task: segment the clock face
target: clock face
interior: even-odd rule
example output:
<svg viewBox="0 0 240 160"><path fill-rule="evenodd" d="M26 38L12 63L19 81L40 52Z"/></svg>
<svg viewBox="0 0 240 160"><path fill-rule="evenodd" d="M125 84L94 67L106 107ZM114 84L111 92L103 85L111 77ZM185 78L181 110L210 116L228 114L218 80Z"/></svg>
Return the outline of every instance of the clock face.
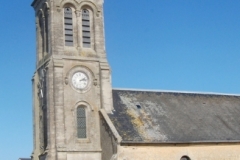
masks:
<svg viewBox="0 0 240 160"><path fill-rule="evenodd" d="M75 88L79 89L83 89L87 87L88 83L88 76L83 72L79 72L81 71L74 73L72 77L72 84Z"/></svg>

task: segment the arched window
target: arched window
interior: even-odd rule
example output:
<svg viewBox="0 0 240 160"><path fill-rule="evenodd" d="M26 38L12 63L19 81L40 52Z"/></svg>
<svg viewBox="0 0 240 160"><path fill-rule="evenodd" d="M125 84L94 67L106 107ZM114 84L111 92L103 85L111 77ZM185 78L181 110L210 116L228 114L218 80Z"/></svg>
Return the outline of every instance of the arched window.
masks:
<svg viewBox="0 0 240 160"><path fill-rule="evenodd" d="M82 105L78 107L77 110L77 137L80 138L85 138L87 137L86 132L86 117L85 106L82 106Z"/></svg>
<svg viewBox="0 0 240 160"><path fill-rule="evenodd" d="M191 160L188 156L185 156L181 157L181 159L179 160Z"/></svg>
<svg viewBox="0 0 240 160"><path fill-rule="evenodd" d="M87 9L83 9L82 12L82 39L83 47L88 48L92 47L91 46L91 42L90 29L90 15L88 10Z"/></svg>
<svg viewBox="0 0 240 160"><path fill-rule="evenodd" d="M65 7L64 10L64 22L65 38L65 45L68 46L73 46L73 22L72 9L69 7Z"/></svg>

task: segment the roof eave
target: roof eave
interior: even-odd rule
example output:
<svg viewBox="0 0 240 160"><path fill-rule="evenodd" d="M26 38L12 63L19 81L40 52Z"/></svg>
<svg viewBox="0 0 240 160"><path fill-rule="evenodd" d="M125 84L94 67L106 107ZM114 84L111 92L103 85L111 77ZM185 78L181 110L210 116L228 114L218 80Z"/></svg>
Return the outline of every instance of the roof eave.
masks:
<svg viewBox="0 0 240 160"><path fill-rule="evenodd" d="M121 141L120 145L135 145L133 144L140 145L158 145L156 144L161 145L178 145L195 144L224 144L228 143L237 144L239 143L240 145L240 140L221 140L217 141L217 140L215 141L185 141L187 142L179 141L164 142L158 141L160 142L143 142L125 141Z"/></svg>
<svg viewBox="0 0 240 160"><path fill-rule="evenodd" d="M119 145L122 141L122 138L119 134L117 130L107 114L105 110L106 109L100 109L100 111L99 111L107 124L110 129L112 133L116 139Z"/></svg>

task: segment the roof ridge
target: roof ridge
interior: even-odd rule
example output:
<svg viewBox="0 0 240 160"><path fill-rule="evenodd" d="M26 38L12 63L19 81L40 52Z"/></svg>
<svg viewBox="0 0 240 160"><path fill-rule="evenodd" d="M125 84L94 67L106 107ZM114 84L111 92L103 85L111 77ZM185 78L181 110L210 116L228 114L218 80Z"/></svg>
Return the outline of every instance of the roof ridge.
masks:
<svg viewBox="0 0 240 160"><path fill-rule="evenodd" d="M213 92L209 92L193 91L185 91L169 90L165 90L149 89L143 89L127 88L113 88L113 90L117 90L130 91L140 91L155 92L173 93L177 93L192 94L210 95L214 95L229 96L240 96L240 94L235 94L223 93Z"/></svg>

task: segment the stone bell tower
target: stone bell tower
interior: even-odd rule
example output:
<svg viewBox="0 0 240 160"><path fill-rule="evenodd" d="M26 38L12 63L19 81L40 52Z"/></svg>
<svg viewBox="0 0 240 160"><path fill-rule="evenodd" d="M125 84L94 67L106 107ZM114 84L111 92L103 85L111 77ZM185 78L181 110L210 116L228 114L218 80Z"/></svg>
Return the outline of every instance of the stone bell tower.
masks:
<svg viewBox="0 0 240 160"><path fill-rule="evenodd" d="M112 109L112 93L110 73L110 69L106 58L103 22L103 0L34 0L32 5L35 10L36 24L36 42L37 48L36 53L36 70L32 79L33 87L33 111L34 133L34 149L32 155L32 160L74 160L78 159L85 160L101 160L101 153L99 110L104 109L110 113Z"/></svg>

